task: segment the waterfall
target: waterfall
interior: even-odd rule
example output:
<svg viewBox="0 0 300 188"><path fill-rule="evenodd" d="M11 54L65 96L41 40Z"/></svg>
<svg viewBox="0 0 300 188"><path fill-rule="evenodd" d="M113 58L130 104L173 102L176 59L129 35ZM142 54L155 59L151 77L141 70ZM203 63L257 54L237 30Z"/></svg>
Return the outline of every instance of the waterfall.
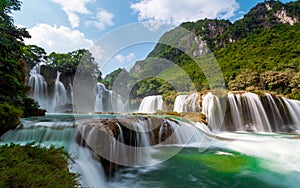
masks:
<svg viewBox="0 0 300 188"><path fill-rule="evenodd" d="M21 125L18 129L9 131L1 137L1 144L6 144L12 143L24 145L30 143L34 142L38 145L45 147L49 147L54 145L56 147L63 147L70 155L74 159L74 164L70 163L69 168L71 172L80 173L81 175L80 182L81 186L88 187L92 187L96 186L103 187L107 187L104 172L101 164L97 161L93 159L93 153L90 149L83 147L79 146L76 142L76 136L79 131L75 128L72 116L68 117L58 116L53 116L53 118L50 116L46 117L41 117L36 120L34 119L21 119Z"/></svg>
<svg viewBox="0 0 300 188"><path fill-rule="evenodd" d="M181 113L184 112L198 112L200 111L200 107L199 98L200 97L198 93L193 93L189 95L178 95L175 100L174 106L174 110L173 111Z"/></svg>
<svg viewBox="0 0 300 188"><path fill-rule="evenodd" d="M156 95L158 96L148 96L143 99L139 107L138 113L155 113L159 110L163 111L164 109L164 105L163 100L161 95Z"/></svg>
<svg viewBox="0 0 300 188"><path fill-rule="evenodd" d="M283 98L284 103L286 106L289 112L290 118L290 124L285 128L294 128L298 130L300 130L300 101L285 99L287 98Z"/></svg>
<svg viewBox="0 0 300 188"><path fill-rule="evenodd" d="M200 93L193 93L189 95L188 95L186 99L187 111L190 112L198 112L200 111L199 94Z"/></svg>
<svg viewBox="0 0 300 188"><path fill-rule="evenodd" d="M61 72L57 71L57 76L55 82L55 90L53 98L52 107L53 110L50 112L54 112L56 110L55 108L59 107L61 105L65 105L67 102L67 93L66 89L63 84L60 80L60 78Z"/></svg>
<svg viewBox="0 0 300 188"><path fill-rule="evenodd" d="M247 131L270 132L293 132L300 129L299 121L300 123L300 102L295 100L291 100L284 98L277 97L267 93L263 97L250 92L237 93L229 92L226 96L218 97L210 93L203 95L202 106L202 113L206 115L208 124L212 127L214 131L219 131L220 129L230 131Z"/></svg>
<svg viewBox="0 0 300 188"><path fill-rule="evenodd" d="M225 111L224 106L221 102L221 100L210 92L203 96L202 103L202 113L206 115L208 124L209 124L213 131L217 132L218 131L221 129L224 119L224 115Z"/></svg>
<svg viewBox="0 0 300 188"><path fill-rule="evenodd" d="M164 120L164 122L160 125L159 130L159 144L164 144L162 145L169 144L177 144L181 145L182 144L186 144L192 141L199 141L199 138L203 138L201 137L194 137L194 135L197 131L197 129L189 124L188 123L180 122L181 123L168 120ZM166 133L170 134L166 137ZM195 139L197 140L192 140Z"/></svg>
<svg viewBox="0 0 300 188"><path fill-rule="evenodd" d="M94 111L97 112L111 112L113 111L112 106L112 91L106 89L105 85L101 83L97 83L94 89L95 100Z"/></svg>
<svg viewBox="0 0 300 188"><path fill-rule="evenodd" d="M244 129L243 126L243 121L244 123L242 112L240 111L241 107L242 109L241 98L239 94L235 96L233 93L229 92L227 96L228 96L229 104L232 118L233 122L233 126L237 128L235 129L238 131L242 131Z"/></svg>
<svg viewBox="0 0 300 188"><path fill-rule="evenodd" d="M55 81L54 90L53 92L49 92L53 90L49 89L49 91L48 91L47 84L44 78L40 73L40 66L36 64L30 72L30 77L28 83L28 87L29 85L31 89L29 93L29 96L37 101L41 108L45 109L49 112L56 112L58 107L72 101L72 87L71 80L69 79L70 88L71 92L71 96L69 97L68 97L66 89L62 82L60 81L60 77L61 73L57 71L57 75Z"/></svg>
<svg viewBox="0 0 300 188"><path fill-rule="evenodd" d="M128 112L130 111L126 108L127 106L127 104L122 101L120 96L112 91L107 89L104 84L100 83L97 83L94 88L94 94L95 98L94 109L95 112L112 112L121 113Z"/></svg>
<svg viewBox="0 0 300 188"><path fill-rule="evenodd" d="M70 90L70 98L71 96L70 101L67 101L71 103L73 100L74 93L73 92L73 85L70 77L68 77Z"/></svg>
<svg viewBox="0 0 300 188"><path fill-rule="evenodd" d="M187 95L178 95L175 100L174 107L173 111L180 113L188 111L187 110L186 101L185 101L187 97Z"/></svg>
<svg viewBox="0 0 300 188"><path fill-rule="evenodd" d="M30 72L30 77L28 82L28 86L30 86L30 91L29 96L34 99L38 102L41 108L47 109L49 104L48 103L48 99L47 84L44 78L40 73L40 65L35 65Z"/></svg>

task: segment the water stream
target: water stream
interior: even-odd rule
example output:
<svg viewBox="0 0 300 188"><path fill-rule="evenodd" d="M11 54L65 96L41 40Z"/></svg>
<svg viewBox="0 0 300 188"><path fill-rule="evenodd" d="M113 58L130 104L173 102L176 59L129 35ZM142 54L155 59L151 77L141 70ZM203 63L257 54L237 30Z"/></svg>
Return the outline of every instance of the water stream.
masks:
<svg viewBox="0 0 300 188"><path fill-rule="evenodd" d="M10 131L1 137L1 144L12 143L24 144L34 142L45 147L49 147L53 145L57 147L64 147L73 158L75 163L70 163L69 169L74 172L80 173L81 177L80 182L82 186L87 187L207 187L297 187L300 182L300 141L297 135L289 134L234 132L220 132L215 139L213 133L202 124L197 125L182 123L178 127L178 124L172 121L171 126L175 131L172 138L167 142L153 146L154 151L143 155L148 160L160 161L154 165L122 168L109 179L106 178L103 167L99 162L95 160L95 154L89 149L78 144L76 140L76 136L79 130L75 127L75 119L89 119L94 118L109 119L114 117L111 115L75 115L61 114L49 114L44 117L35 117L22 119L22 125L15 130ZM146 135L137 142L144 143L142 147L150 145L149 141L150 135ZM139 124L143 122L136 122L135 129L141 132L146 131ZM163 156L175 152L175 155L167 160L161 160ZM113 154L121 157L126 156L126 151L116 150L120 152ZM122 131L117 140L124 140L124 132ZM90 130L87 134L93 137ZM151 123L150 119L147 123ZM192 139L189 135L193 135Z"/></svg>

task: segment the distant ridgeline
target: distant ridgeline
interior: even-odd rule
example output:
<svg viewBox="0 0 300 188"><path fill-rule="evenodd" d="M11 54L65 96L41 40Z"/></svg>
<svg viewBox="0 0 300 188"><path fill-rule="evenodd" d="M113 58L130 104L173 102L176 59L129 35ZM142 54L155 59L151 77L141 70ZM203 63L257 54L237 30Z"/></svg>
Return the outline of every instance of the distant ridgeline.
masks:
<svg viewBox="0 0 300 188"><path fill-rule="evenodd" d="M278 94L282 94L291 98L300 99L300 26L299 22L300 18L300 2L298 1L284 4L278 1L266 1L257 5L248 12L243 18L232 23L227 20L214 20L208 19L184 23L163 35L153 51L148 55L146 59L136 63L129 73L125 70L119 69L107 76L104 80L105 85L110 88L120 73L134 81L143 78L133 89L131 94L135 97L143 97L148 95L159 94L167 97L176 91L188 92L193 84L197 90L212 89L220 86L220 81L212 78L213 82L208 84L206 75L210 75L214 68L209 68L201 69L197 66L195 61L208 62L206 66L210 66L209 62L211 58L216 58L215 60L221 68L225 83L226 88L230 90L236 90L259 91L264 90ZM172 66L160 63L163 61L169 61L179 66L183 71L179 72ZM164 77L182 84L174 88L173 84L164 81ZM192 34L182 34L182 28L192 32ZM176 44L180 42L180 48L177 48L166 44ZM153 77L152 75L155 70L164 70ZM187 74L192 83L188 79L184 79L183 74Z"/></svg>

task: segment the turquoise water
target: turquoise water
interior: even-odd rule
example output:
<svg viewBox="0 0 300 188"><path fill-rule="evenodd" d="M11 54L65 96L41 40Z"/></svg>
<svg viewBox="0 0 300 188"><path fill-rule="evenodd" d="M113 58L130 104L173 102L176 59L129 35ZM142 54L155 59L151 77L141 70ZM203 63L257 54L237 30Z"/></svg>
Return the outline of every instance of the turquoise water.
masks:
<svg viewBox="0 0 300 188"><path fill-rule="evenodd" d="M146 169L140 168L131 168L125 169L118 173L111 181L110 185L113 187L123 186L130 187L207 187L286 187L299 187L300 179L293 179L295 178L299 178L299 172L297 173L297 177L293 177L295 172L288 173L286 174L273 171L264 167L262 163L263 159L258 158L231 151L215 148L209 149L204 152L199 152L199 150L195 148L186 148L172 158L157 166Z"/></svg>
<svg viewBox="0 0 300 188"><path fill-rule="evenodd" d="M300 183L300 141L297 135L236 132L224 132L217 135L221 138L227 139L216 139L211 143L209 148L201 148L201 143L191 143L184 145L155 146L152 158L159 159L159 156L178 150L178 146L182 150L170 159L166 160L155 166L134 168L132 167L123 168L112 177L107 180L98 162L93 160L88 150L77 145L74 139L75 131L74 116L65 114L51 114L44 117L35 117L22 119L22 125L16 130L11 131L1 137L0 144L11 143L15 143L24 144L34 142L45 147L52 145L59 147L63 147L71 154L78 157L73 166L70 166L70 170L81 173L82 177L81 183L85 186L96 187L166 187L250 187L299 187ZM95 118L113 118L113 115L76 115L76 119Z"/></svg>

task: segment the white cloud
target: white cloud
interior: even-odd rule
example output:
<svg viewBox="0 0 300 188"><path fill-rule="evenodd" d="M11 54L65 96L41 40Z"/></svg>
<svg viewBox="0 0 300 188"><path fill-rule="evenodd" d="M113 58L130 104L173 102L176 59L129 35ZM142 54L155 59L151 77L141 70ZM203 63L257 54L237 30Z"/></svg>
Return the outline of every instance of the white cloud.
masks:
<svg viewBox="0 0 300 188"><path fill-rule="evenodd" d="M235 11L239 9L239 4L234 0L198 0L190 0L186 1L180 0L175 1L173 0L141 0L141 1L131 5L131 9L138 13L138 17L140 21L149 21L160 22L170 24L177 24L188 21L196 21L200 19L209 18L218 18L227 19L235 15Z"/></svg>
<svg viewBox="0 0 300 188"><path fill-rule="evenodd" d="M43 48L49 53L54 52L52 51L57 52L64 53L79 49L85 48L87 49L93 46L94 45L93 41L90 40L86 38L84 34L77 30L73 30L67 27L63 26L57 27L59 26L52 26L47 24L41 23L42 24L38 24L32 28L28 29L29 32L32 37L32 38L24 40L26 44L34 44L39 46Z"/></svg>
<svg viewBox="0 0 300 188"><path fill-rule="evenodd" d="M51 0L54 2L62 6L62 8L66 13L68 17L68 19L71 24L72 28L75 28L79 26L80 22L80 20L78 14L91 14L91 12L87 9L86 4L90 2L92 2L95 0Z"/></svg>
<svg viewBox="0 0 300 188"><path fill-rule="evenodd" d="M119 54L115 56L115 58L118 62L123 63L128 63L132 62L135 58L135 54L133 53L131 53L125 56Z"/></svg>
<svg viewBox="0 0 300 188"><path fill-rule="evenodd" d="M101 68L105 62L106 64L106 62L108 58L108 57L104 55L105 53L105 52L101 47L97 45L93 45L90 49L89 47L89 50L93 55L94 56L96 61L99 65Z"/></svg>
<svg viewBox="0 0 300 188"><path fill-rule="evenodd" d="M99 11L96 16L95 20L89 21L87 23L88 25L92 25L96 27L100 30L106 29L105 28L105 27L114 25L113 21L112 20L114 16L113 14L107 11L102 9L102 10Z"/></svg>

